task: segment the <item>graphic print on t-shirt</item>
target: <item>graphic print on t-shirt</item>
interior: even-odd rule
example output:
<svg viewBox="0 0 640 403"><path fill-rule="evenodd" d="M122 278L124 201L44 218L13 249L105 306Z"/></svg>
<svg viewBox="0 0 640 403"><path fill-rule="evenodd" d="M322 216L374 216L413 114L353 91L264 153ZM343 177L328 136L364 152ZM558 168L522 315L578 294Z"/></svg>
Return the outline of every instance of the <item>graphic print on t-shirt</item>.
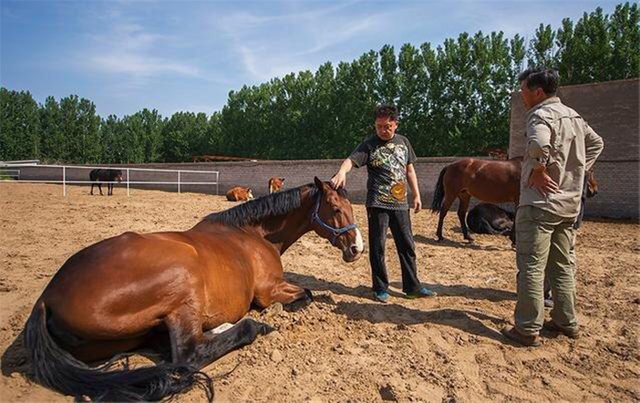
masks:
<svg viewBox="0 0 640 403"><path fill-rule="evenodd" d="M391 203L404 202L407 195L405 181L408 149L405 145L389 142L373 149L370 155L370 165L375 168L380 168L384 167L386 172L389 176L388 180L383 184L377 187L377 194L373 196L378 201L384 203Z"/></svg>

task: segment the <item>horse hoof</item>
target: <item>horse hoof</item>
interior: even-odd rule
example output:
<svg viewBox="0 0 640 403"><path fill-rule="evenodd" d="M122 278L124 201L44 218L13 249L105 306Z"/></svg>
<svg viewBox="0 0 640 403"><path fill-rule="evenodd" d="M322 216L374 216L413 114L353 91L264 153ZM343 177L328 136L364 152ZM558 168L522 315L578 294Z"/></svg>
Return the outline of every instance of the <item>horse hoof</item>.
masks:
<svg viewBox="0 0 640 403"><path fill-rule="evenodd" d="M276 330L275 329L275 328L265 323L261 322L256 322L259 336L260 335L266 335Z"/></svg>
<svg viewBox="0 0 640 403"><path fill-rule="evenodd" d="M311 291L311 290L305 288L304 291L306 296L310 303L314 301L313 295Z"/></svg>

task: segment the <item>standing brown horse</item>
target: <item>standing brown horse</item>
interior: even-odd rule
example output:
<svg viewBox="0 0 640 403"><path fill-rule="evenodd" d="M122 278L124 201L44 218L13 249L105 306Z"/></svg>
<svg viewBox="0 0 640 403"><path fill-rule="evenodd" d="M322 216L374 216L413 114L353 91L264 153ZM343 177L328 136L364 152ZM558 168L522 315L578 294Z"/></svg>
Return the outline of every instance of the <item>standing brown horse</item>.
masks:
<svg viewBox="0 0 640 403"><path fill-rule="evenodd" d="M442 232L444 219L456 198L459 200L458 215L465 240L473 241L466 224L466 215L471 197L493 204L506 203L514 203L516 211L519 201L520 192L521 158L504 161L492 160L481 160L470 158L466 158L449 165L442 169L434 191L433 201L431 208L434 213L439 212L439 221L436 235L440 242L444 239ZM513 243L515 243L515 227L510 236Z"/></svg>
<svg viewBox="0 0 640 403"><path fill-rule="evenodd" d="M310 302L311 292L284 281L281 255L306 232L314 231L342 251L343 260L353 262L361 256L363 249L362 237L354 223L352 207L343 191L336 191L315 177L315 183L264 197L209 216L188 231L141 234L129 232L91 245L69 258L52 279L36 303L25 327L24 342L38 381L63 393L111 401L156 400L182 392L197 384L205 387L209 401L214 397L211 379L199 370L232 350L252 342L257 336L271 331L268 325L249 319L216 336L205 332L226 322L235 322L244 317L252 304L263 307L279 302L290 308L298 308ZM138 348L155 333L168 334L173 362L149 367L108 371L107 367L91 368L84 363L107 358Z"/></svg>

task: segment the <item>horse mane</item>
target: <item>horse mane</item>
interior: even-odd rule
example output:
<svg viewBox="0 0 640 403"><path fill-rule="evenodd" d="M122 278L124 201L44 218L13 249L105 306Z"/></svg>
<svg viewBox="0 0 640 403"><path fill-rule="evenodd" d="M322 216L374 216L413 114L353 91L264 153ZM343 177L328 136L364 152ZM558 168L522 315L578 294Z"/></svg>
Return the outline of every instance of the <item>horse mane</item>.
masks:
<svg viewBox="0 0 640 403"><path fill-rule="evenodd" d="M254 225L269 217L282 215L286 214L295 209L299 208L301 204L301 187L275 193L264 196L248 201L226 210L209 214L203 220L230 226L240 227L250 225ZM312 186L313 195L317 194L317 189L312 185L305 186Z"/></svg>
<svg viewBox="0 0 640 403"><path fill-rule="evenodd" d="M315 184L311 183L297 188L294 188L264 196L258 198L241 204L226 210L209 214L203 220L230 226L239 227L258 224L268 218L287 214L301 206L301 192L303 188L310 188L310 196L315 197L319 191ZM347 197L347 191L343 188L337 191L342 197Z"/></svg>

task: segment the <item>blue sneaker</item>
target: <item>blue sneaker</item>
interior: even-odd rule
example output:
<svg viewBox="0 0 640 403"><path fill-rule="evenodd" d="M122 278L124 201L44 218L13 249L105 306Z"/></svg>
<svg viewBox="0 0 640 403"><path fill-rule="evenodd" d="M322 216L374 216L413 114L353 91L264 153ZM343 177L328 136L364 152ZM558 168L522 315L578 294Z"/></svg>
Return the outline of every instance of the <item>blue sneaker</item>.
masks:
<svg viewBox="0 0 640 403"><path fill-rule="evenodd" d="M411 299L423 298L436 296L437 294L433 291L430 290L425 287L422 287L421 289L416 292L410 293L405 294L406 298Z"/></svg>
<svg viewBox="0 0 640 403"><path fill-rule="evenodd" d="M386 291L376 291L378 292L374 292L374 298L378 301L384 303L385 303L389 300L390 296Z"/></svg>

